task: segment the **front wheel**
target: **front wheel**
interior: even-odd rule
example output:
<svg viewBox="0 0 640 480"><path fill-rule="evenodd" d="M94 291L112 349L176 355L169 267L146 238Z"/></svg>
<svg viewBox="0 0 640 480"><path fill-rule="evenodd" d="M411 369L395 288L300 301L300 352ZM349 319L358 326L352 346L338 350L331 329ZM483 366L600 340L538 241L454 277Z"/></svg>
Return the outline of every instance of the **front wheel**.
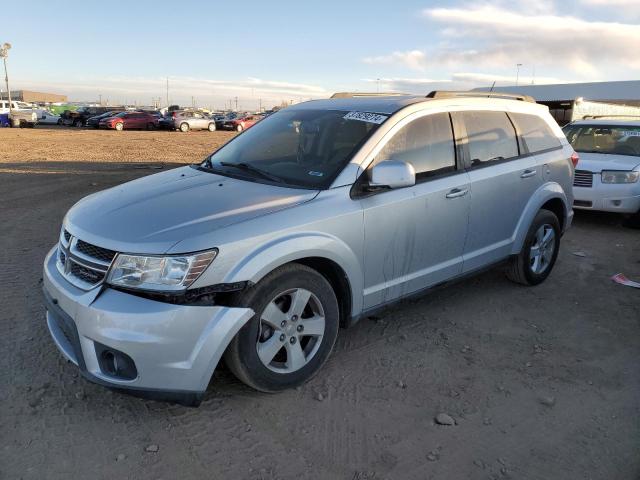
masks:
<svg viewBox="0 0 640 480"><path fill-rule="evenodd" d="M152 131L150 130L155 130L155 124L153 123L148 123L147 126L147 130Z"/></svg>
<svg viewBox="0 0 640 480"><path fill-rule="evenodd" d="M209 123L208 127L208 131L212 132L216 131L216 127L215 123Z"/></svg>
<svg viewBox="0 0 640 480"><path fill-rule="evenodd" d="M260 391L274 392L300 385L310 379L327 360L337 337L339 322L339 311L335 293L326 279L316 271L303 265L289 264L275 270L254 286L236 297L235 304L251 308L257 313L238 333L228 346L224 358L231 371L244 383Z"/></svg>
<svg viewBox="0 0 640 480"><path fill-rule="evenodd" d="M74 120L73 126L77 128L81 128L83 125L83 121L81 120L76 120L75 122Z"/></svg>
<svg viewBox="0 0 640 480"><path fill-rule="evenodd" d="M121 131L125 128L124 127L123 123L119 122L121 123L116 123L115 128L116 129L114 130Z"/></svg>
<svg viewBox="0 0 640 480"><path fill-rule="evenodd" d="M537 214L530 226L521 251L518 255L511 258L506 273L508 278L514 282L526 285L536 285L542 283L549 275L556 261L559 250L561 231L559 221L555 214L548 210L542 209Z"/></svg>
<svg viewBox="0 0 640 480"><path fill-rule="evenodd" d="M238 132L242 132L243 130L243 126L240 124L239 123L236 127L236 131Z"/></svg>

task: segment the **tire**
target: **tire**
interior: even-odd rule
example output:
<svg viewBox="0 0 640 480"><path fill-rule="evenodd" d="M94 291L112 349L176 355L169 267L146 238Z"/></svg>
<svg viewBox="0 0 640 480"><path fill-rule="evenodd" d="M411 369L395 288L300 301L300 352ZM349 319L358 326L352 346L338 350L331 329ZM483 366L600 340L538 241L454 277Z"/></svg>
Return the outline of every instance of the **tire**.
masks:
<svg viewBox="0 0 640 480"><path fill-rule="evenodd" d="M147 126L147 130L151 131L154 130L155 130L155 125L152 123L148 123Z"/></svg>
<svg viewBox="0 0 640 480"><path fill-rule="evenodd" d="M243 126L240 124L239 123L236 127L236 131L238 132L242 132L243 130Z"/></svg>
<svg viewBox="0 0 640 480"><path fill-rule="evenodd" d="M182 123L181 123L179 128L181 132L185 133L189 131L190 129L189 124L185 122L184 122Z"/></svg>
<svg viewBox="0 0 640 480"><path fill-rule="evenodd" d="M208 131L211 132L212 132L216 131L216 127L215 123L209 123L208 127Z"/></svg>
<svg viewBox="0 0 640 480"><path fill-rule="evenodd" d="M73 126L77 128L81 128L83 126L83 122L81 120L77 120L73 122Z"/></svg>
<svg viewBox="0 0 640 480"><path fill-rule="evenodd" d="M62 123L62 119L58 119L57 121L57 125L62 125L63 121Z"/></svg>
<svg viewBox="0 0 640 480"><path fill-rule="evenodd" d="M115 124L115 130L118 131L123 131L124 127L124 124L121 122Z"/></svg>
<svg viewBox="0 0 640 480"><path fill-rule="evenodd" d="M270 273L259 282L233 299L235 305L249 307L258 313L238 333L231 341L224 355L226 364L239 380L258 391L275 392L300 385L314 376L330 355L337 336L339 325L339 310L335 293L326 279L314 269L298 264L288 264ZM299 305L304 305L304 309L294 307L294 298L302 299ZM310 334L313 329L313 335L305 335L305 331Z"/></svg>
<svg viewBox="0 0 640 480"><path fill-rule="evenodd" d="M543 208L538 212L530 226L524 242L522 250L518 255L511 258L506 271L507 277L514 282L531 286L540 284L546 279L552 270L558 255L560 244L561 229L558 219L554 213ZM540 254L536 255L537 250Z"/></svg>

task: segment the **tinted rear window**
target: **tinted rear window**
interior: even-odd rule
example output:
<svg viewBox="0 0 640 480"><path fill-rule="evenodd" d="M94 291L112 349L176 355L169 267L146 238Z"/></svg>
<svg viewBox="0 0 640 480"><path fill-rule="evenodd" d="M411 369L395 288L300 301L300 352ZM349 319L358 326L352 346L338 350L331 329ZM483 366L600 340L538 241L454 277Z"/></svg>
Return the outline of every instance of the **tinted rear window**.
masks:
<svg viewBox="0 0 640 480"><path fill-rule="evenodd" d="M529 152L534 153L546 150L557 148L561 146L560 141L545 121L538 116L518 113L509 113L516 126Z"/></svg>

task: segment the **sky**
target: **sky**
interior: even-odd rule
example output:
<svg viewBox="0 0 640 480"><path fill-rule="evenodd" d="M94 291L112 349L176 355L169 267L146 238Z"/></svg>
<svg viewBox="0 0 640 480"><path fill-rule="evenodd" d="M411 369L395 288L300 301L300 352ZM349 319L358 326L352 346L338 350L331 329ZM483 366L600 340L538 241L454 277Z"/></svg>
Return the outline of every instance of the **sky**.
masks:
<svg viewBox="0 0 640 480"><path fill-rule="evenodd" d="M235 96L242 110L329 96L336 91L396 91L423 94L435 89L467 89L481 86L502 85L525 84L640 79L640 0L533 0L455 1L443 2L407 0L383 1L260 1L224 2L193 0L131 0L124 2L24 0L5 3L0 33L0 43L11 42L8 62L10 87L66 94L74 101L150 104L155 98L166 104L166 84L169 79L169 103L189 104L217 108L235 106Z"/></svg>

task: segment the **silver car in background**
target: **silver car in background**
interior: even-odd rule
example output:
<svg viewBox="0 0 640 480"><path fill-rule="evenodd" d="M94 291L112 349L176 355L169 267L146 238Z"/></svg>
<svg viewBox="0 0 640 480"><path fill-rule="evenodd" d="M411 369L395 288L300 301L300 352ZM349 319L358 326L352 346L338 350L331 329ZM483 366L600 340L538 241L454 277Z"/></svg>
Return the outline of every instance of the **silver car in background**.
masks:
<svg viewBox="0 0 640 480"><path fill-rule="evenodd" d="M212 132L216 130L216 124L215 119L202 112L187 110L181 111L177 111L169 112L166 118L160 121L162 126L175 130L178 130L185 133L191 130L208 130Z"/></svg>
<svg viewBox="0 0 640 480"><path fill-rule="evenodd" d="M359 319L400 300L505 261L508 278L527 286L544 282L554 266L562 235L572 222L574 152L547 109L525 98L505 99L449 92L434 92L428 96L361 97L311 101L283 109L240 134L198 164L151 175L86 197L70 209L63 220L58 243L44 261L44 290L49 330L58 348L89 380L111 387L194 405L199 403L221 358L239 379L258 390L272 392L293 387L311 378L328 358L341 326L348 327Z"/></svg>
<svg viewBox="0 0 640 480"><path fill-rule="evenodd" d="M622 117L617 119L596 119L577 121L567 125L563 129L569 141L580 156L580 160L576 168L574 182L574 208L622 213L631 216L640 227L640 119L633 120Z"/></svg>

